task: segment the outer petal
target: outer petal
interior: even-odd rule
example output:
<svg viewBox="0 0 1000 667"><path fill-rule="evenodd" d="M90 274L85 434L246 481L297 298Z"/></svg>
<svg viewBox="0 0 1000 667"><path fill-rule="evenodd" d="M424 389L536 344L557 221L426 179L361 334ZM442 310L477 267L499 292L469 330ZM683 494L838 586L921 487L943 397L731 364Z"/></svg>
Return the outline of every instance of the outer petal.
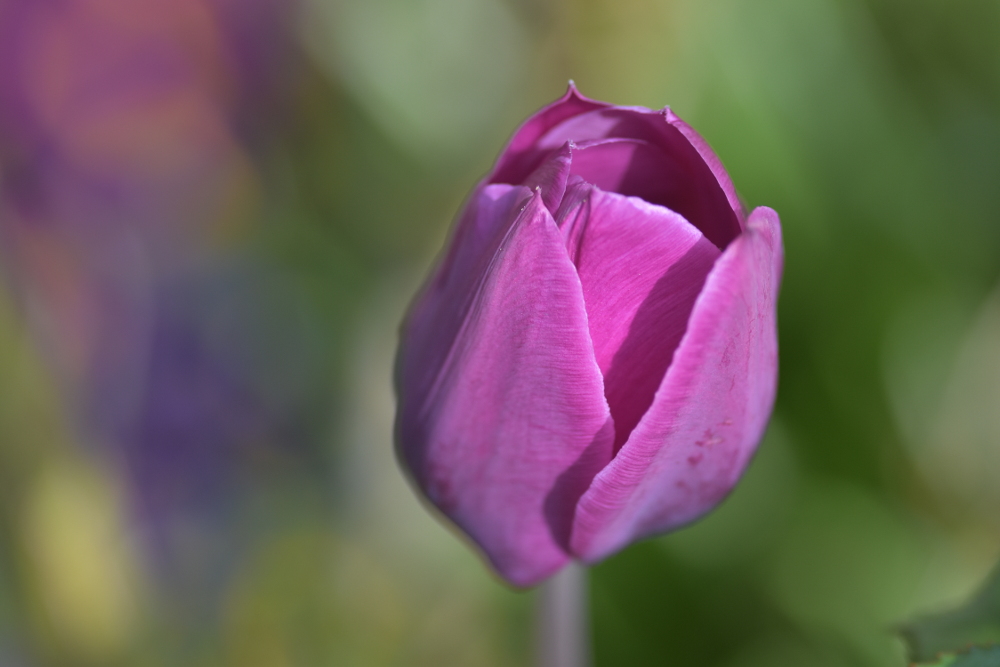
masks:
<svg viewBox="0 0 1000 667"><path fill-rule="evenodd" d="M456 236L452 256L418 303L404 329L397 374L398 393L397 444L399 453L427 497L478 543L500 573L515 585L532 585L565 565L574 506L596 473L610 460L613 428L591 344L581 286L554 221L536 191L523 210L512 209L507 233L496 236L486 252ZM466 252L491 258L485 264L465 258ZM457 266L476 267L476 272L456 273ZM444 354L439 339L452 341ZM503 228L492 220L481 226ZM499 210L489 203L482 210Z"/></svg>
<svg viewBox="0 0 1000 667"><path fill-rule="evenodd" d="M531 193L527 188L507 185L490 185L475 191L457 223L445 255L413 302L402 328L397 372L399 379L405 371L409 396L424 396L437 380L491 262ZM406 353L411 350L418 351L419 355Z"/></svg>
<svg viewBox="0 0 1000 667"><path fill-rule="evenodd" d="M598 561L636 539L678 527L706 513L728 493L743 472L765 428L775 395L777 370L776 303L782 267L782 249L779 219L772 209L758 208L751 214L746 232L731 243L717 262L695 304L687 329L651 406L613 461L597 475L577 507L571 544L574 555L588 562Z"/></svg>
<svg viewBox="0 0 1000 667"><path fill-rule="evenodd" d="M721 161L705 140L689 125L678 117L668 106L664 111L669 124L678 129L697 151L716 179L724 192L729 203L736 215L741 229L746 229L746 214L742 203L730 178Z"/></svg>

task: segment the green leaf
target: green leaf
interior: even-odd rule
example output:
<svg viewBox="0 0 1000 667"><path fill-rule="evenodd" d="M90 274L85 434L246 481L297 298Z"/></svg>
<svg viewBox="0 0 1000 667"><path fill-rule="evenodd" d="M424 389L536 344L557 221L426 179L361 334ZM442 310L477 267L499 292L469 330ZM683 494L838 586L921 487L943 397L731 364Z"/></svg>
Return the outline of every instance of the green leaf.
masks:
<svg viewBox="0 0 1000 667"><path fill-rule="evenodd" d="M966 651L955 653L942 654L936 662L919 663L913 667L1000 667L1000 644L987 647L973 647Z"/></svg>
<svg viewBox="0 0 1000 667"><path fill-rule="evenodd" d="M954 610L916 620L901 627L900 631L909 646L910 660L917 664L948 665L960 663L933 663L938 656L952 655L970 646L986 646L1000 643L1000 568L996 568L982 588L966 605ZM996 658L1000 653L990 653L995 661L981 664L1000 666L1000 659ZM979 665L975 662L969 665Z"/></svg>

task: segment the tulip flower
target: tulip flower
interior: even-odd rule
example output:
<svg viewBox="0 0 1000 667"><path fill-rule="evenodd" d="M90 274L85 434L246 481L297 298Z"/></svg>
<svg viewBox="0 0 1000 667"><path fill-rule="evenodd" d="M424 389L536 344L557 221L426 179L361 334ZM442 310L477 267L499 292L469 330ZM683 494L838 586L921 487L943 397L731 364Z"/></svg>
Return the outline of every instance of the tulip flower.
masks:
<svg viewBox="0 0 1000 667"><path fill-rule="evenodd" d="M572 85L564 97L532 116L514 135L493 169L472 193L441 259L413 303L403 325L397 363L397 451L419 491L477 544L501 576L519 587L537 584L573 559L593 564L638 539L685 525L711 510L735 486L762 436L773 405L777 373L776 304L783 259L780 224L774 210L761 207L746 216L729 177L705 141L671 111L615 106L582 97Z"/></svg>

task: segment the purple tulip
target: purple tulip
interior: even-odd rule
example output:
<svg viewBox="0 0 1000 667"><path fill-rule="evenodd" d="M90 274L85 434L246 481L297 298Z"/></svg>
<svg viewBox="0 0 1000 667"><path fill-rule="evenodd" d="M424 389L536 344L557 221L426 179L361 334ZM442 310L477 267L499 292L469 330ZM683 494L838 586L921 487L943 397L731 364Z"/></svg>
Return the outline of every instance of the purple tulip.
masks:
<svg viewBox="0 0 1000 667"><path fill-rule="evenodd" d="M477 543L499 573L514 585L534 585L574 558L591 564L643 537L677 528L710 511L738 482L763 433L773 404L777 372L776 306L783 256L779 218L771 208L756 208L747 219L730 179L706 143L670 110L614 106L585 98L571 85L565 97L535 114L515 134L491 173L474 191L453 232L446 253L415 300L403 325L397 365L397 446L401 459L426 497Z"/></svg>

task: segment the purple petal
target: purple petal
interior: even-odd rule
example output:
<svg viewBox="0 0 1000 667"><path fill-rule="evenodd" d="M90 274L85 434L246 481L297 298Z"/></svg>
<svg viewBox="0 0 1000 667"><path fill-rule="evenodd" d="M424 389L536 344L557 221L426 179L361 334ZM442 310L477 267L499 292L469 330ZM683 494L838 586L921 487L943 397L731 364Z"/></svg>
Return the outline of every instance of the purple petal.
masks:
<svg viewBox="0 0 1000 667"><path fill-rule="evenodd" d="M650 405L685 330L691 310L720 251L693 226L676 213L634 197L627 197L579 183L573 189L587 191L581 196L573 191L556 219L567 238L569 256L574 259L580 277L596 359L604 377L605 392L615 424L615 450L621 447ZM575 172L577 156L584 151L573 154Z"/></svg>
<svg viewBox="0 0 1000 667"><path fill-rule="evenodd" d="M594 152L591 157L573 155L574 161L589 162L584 179L596 184L619 183L615 188L603 184L603 189L641 197L652 203L664 206L682 215L720 249L725 248L743 230L743 211L731 183L707 144L669 110L655 111L639 107L586 107L584 98L577 98L572 90L564 100L536 115L525 125L537 139L529 146L520 146L522 127L487 182L520 184L556 151L568 142ZM561 116L560 122L552 123L551 111L556 108L568 114L571 106L575 115Z"/></svg>
<svg viewBox="0 0 1000 667"><path fill-rule="evenodd" d="M571 174L570 169L574 158L572 145L567 142L551 157L540 165L525 181L524 185L532 189L536 188L540 190L543 202L550 212L554 214L562 200Z"/></svg>
<svg viewBox="0 0 1000 667"><path fill-rule="evenodd" d="M653 203L669 196L665 190L663 178L658 177L662 171L670 168L670 160L657 146L644 141L632 139L606 139L577 144L573 152L571 173L607 192L637 197Z"/></svg>
<svg viewBox="0 0 1000 667"><path fill-rule="evenodd" d="M507 185L489 185L474 194L456 225L448 252L415 299L404 323L400 341L399 372L406 374L406 387L399 386L401 397L404 389L408 392L404 397L425 396L436 381L470 308L474 297L500 244L516 218L518 212L532 194L527 188ZM420 355L406 356L408 350L418 350Z"/></svg>
<svg viewBox="0 0 1000 667"><path fill-rule="evenodd" d="M400 401L397 433L400 455L429 499L477 542L502 576L519 586L536 583L565 565L574 506L593 477L611 458L613 427L603 392L602 376L594 358L579 278L565 250L563 238L537 192L523 205L524 188L488 186L476 197L453 242L452 255L417 303L404 327L397 376ZM486 243L468 243L469 230L494 230Z"/></svg>
<svg viewBox="0 0 1000 667"><path fill-rule="evenodd" d="M538 139L564 120L593 110L611 108L609 104L588 99L579 93L574 84L570 82L566 93L562 98L538 111L517 130L509 143L500 156L491 176L486 179L491 183L504 183L519 184L524 183L527 176L555 149L562 145L565 141L549 147L543 151L539 151L535 145Z"/></svg>
<svg viewBox="0 0 1000 667"><path fill-rule="evenodd" d="M669 107L665 109L668 122L682 133L696 150L712 172L725 194L730 205L738 218L741 230L746 227L746 214L742 203L728 174L721 161L708 144L692 127L682 120L669 108Z"/></svg>
<svg viewBox="0 0 1000 667"><path fill-rule="evenodd" d="M777 355L775 306L782 267L781 231L776 212L762 207L751 213L746 232L733 241L718 260L696 302L686 332L649 409L611 463L600 472L578 504L571 543L574 555L590 563L602 559L635 539L681 526L707 512L729 492L745 468L766 426L776 389Z"/></svg>

